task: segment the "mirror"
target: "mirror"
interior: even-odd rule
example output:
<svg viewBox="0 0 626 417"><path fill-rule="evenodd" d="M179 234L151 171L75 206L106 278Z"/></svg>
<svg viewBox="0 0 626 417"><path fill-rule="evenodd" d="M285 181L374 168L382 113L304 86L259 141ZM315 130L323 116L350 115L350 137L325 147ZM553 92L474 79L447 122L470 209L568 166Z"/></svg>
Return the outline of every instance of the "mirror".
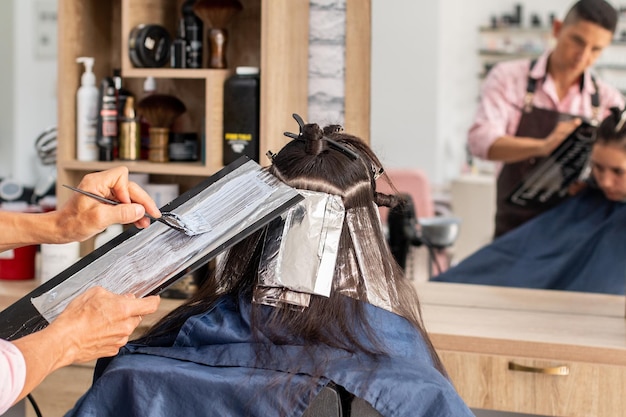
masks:
<svg viewBox="0 0 626 417"><path fill-rule="evenodd" d="M485 65L488 57L479 53L481 46L480 28L490 26L492 17L514 12L516 3L521 5L522 26L530 27L531 15L536 14L542 22L542 28L548 35L547 46L551 37L548 23L552 14L561 19L574 2L569 0L545 2L531 0L507 3L492 1L471 3L455 0L421 3L408 0L395 2L393 8L383 0L372 0L372 88L371 143L387 169L416 167L426 173L434 194L439 190L449 192L453 214L462 219L458 239L452 252L452 262L459 262L492 242L495 208L495 170L493 164L478 162L473 168L467 165L466 145L467 133L474 117ZM581 242L589 236L578 236L570 227L569 234L571 241L556 242L553 236L547 235L535 245L522 246L520 242L512 243L508 250L523 250L545 248L559 244L563 244L562 254L570 259L571 273L581 273L580 258L590 258L592 252L581 247L579 251L572 249L575 242ZM593 284L576 286L574 290L623 293L626 282L626 266L596 249L596 267L586 271L596 277L610 264L620 275L619 284L593 288ZM607 83L625 90L626 71L605 71L599 60L594 71ZM605 63L618 57L615 50L621 45L612 45L601 54ZM515 283L520 286L536 286L541 284L529 279ZM522 261L512 252L507 262L519 266ZM607 239L617 230L608 230L603 245L609 246ZM538 264L525 266L529 277ZM488 266L482 265L475 273L482 274ZM611 246L612 254L622 249ZM498 257L493 262L505 262ZM510 271L499 270L505 275ZM521 58L512 54L509 58Z"/></svg>

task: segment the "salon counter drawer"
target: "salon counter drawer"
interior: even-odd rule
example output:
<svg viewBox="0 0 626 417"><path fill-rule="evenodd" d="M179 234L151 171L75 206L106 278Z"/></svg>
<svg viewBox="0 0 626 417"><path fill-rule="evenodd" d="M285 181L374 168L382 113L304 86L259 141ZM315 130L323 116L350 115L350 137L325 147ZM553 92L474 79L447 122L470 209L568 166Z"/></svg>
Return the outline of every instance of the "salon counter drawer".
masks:
<svg viewBox="0 0 626 417"><path fill-rule="evenodd" d="M464 400L470 407L541 415L582 417L626 416L626 366L605 365L580 362L573 362L479 354L466 352L438 351L453 383ZM558 373L566 369L566 375L546 373L551 372Z"/></svg>

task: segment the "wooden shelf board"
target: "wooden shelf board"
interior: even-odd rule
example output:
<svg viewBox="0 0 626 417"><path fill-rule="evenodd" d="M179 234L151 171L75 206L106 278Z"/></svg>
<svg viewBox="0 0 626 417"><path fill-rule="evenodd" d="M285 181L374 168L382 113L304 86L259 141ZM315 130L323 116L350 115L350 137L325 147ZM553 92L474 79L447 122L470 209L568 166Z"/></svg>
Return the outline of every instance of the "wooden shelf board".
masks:
<svg viewBox="0 0 626 417"><path fill-rule="evenodd" d="M159 68L128 68L123 71L123 76L129 78L145 78L151 76L155 78L182 79L206 79L214 76L225 77L225 74L229 73L229 69L210 69L206 68L198 69Z"/></svg>
<svg viewBox="0 0 626 417"><path fill-rule="evenodd" d="M212 174L222 167L209 167L199 162L181 162L155 163L147 161L126 161L118 160L110 162L86 162L74 160L58 161L58 168L73 171L85 171L87 172L104 170L119 166L126 166L130 172L136 172L152 174L164 174L194 176L207 176Z"/></svg>

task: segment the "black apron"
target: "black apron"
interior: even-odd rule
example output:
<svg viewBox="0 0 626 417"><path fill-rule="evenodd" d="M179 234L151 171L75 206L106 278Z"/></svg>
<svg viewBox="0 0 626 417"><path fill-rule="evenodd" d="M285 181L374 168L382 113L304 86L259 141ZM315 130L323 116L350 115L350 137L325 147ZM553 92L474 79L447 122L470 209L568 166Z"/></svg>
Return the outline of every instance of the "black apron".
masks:
<svg viewBox="0 0 626 417"><path fill-rule="evenodd" d="M508 201L508 197L519 184L522 179L539 163L545 158L532 158L522 161L504 164L497 181L497 194L495 226L495 238L517 227L541 213L551 208L551 206L537 208L523 207L512 204ZM515 136L545 139L553 130L559 121L568 120L578 116L561 113L557 111L539 108L532 105L532 101L538 80L533 78L529 74L523 112ZM599 114L599 91L593 75L592 80L595 90L591 97L591 102L595 119ZM531 61L529 73L531 73L536 61ZM584 75L582 75L580 88L583 89Z"/></svg>

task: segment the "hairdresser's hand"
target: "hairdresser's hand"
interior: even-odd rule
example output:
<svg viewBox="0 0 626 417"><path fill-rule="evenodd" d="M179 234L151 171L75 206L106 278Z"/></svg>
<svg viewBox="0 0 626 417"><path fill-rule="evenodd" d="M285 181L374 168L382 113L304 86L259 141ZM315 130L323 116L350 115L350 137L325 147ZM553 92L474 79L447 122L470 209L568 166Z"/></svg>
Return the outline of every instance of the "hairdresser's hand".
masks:
<svg viewBox="0 0 626 417"><path fill-rule="evenodd" d="M59 344L62 351L61 366L88 361L99 358L116 355L121 347L126 344L130 335L142 320L142 316L147 315L156 311L161 300L157 295L138 299L132 294L119 295L110 292L100 287L95 287L87 291L73 300L59 316L45 330L50 338L50 343Z"/></svg>
<svg viewBox="0 0 626 417"><path fill-rule="evenodd" d="M552 132L548 136L545 141L541 142L540 156L548 156L581 124L581 120L577 118L569 120L559 122Z"/></svg>
<svg viewBox="0 0 626 417"><path fill-rule="evenodd" d="M55 212L59 232L58 243L73 241L83 241L100 232L110 225L118 223L123 224L135 223L140 228L148 227L150 220L144 217L145 211L154 217L162 216L155 203L141 187L128 179L128 169L124 167L117 167L105 171L89 174L85 176L77 187L98 195L124 203L116 206L105 204L78 193L73 193L67 203Z"/></svg>
<svg viewBox="0 0 626 417"><path fill-rule="evenodd" d="M155 312L161 299L157 295L137 300L133 295L120 295L114 294L100 287L95 287L76 297L50 325L42 330L18 339L13 342L23 355L26 365L26 376L23 389L17 400L23 398L43 381L45 377L59 368L75 363L85 362L102 357L115 355L128 340L129 336L141 321L143 316Z"/></svg>

